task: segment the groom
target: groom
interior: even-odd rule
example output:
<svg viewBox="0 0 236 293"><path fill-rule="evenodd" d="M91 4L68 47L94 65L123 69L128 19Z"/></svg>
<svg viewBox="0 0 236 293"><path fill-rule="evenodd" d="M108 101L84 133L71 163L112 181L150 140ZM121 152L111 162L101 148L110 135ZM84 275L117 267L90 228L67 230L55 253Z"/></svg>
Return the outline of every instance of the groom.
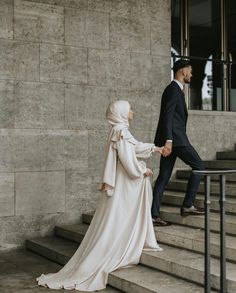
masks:
<svg viewBox="0 0 236 293"><path fill-rule="evenodd" d="M160 163L160 171L154 187L153 193L152 214L154 226L166 226L171 224L160 218L160 206L164 190L170 178L177 156L194 170L203 170L204 166L202 161L198 154L189 141L186 132L186 126L188 114L183 91L184 87L184 84L189 84L192 76L192 68L189 61L181 59L175 62L173 69L174 73L174 79L166 88L162 96L160 115L154 142L157 146L164 146ZM182 216L193 215L201 215L205 213L201 210L194 206L194 202L200 181L201 177L192 173L189 179L185 196L180 212Z"/></svg>

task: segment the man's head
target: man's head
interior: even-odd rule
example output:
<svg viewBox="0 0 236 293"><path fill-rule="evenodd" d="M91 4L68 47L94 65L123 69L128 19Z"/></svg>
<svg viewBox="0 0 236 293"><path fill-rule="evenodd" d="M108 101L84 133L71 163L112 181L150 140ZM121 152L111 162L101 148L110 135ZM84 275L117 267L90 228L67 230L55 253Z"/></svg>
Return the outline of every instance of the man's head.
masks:
<svg viewBox="0 0 236 293"><path fill-rule="evenodd" d="M173 67L174 75L175 79L176 79L183 83L190 83L192 75L192 67L189 61L185 59L181 59L175 62Z"/></svg>

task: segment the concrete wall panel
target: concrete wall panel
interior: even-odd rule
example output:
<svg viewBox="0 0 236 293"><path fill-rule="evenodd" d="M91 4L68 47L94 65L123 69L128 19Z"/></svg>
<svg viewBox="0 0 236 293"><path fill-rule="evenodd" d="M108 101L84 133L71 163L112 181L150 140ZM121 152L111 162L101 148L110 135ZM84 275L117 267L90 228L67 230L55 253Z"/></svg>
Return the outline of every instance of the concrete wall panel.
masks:
<svg viewBox="0 0 236 293"><path fill-rule="evenodd" d="M85 84L87 81L87 48L79 48L66 46L46 44L42 44L40 47L40 81L50 81L71 83L80 84Z"/></svg>
<svg viewBox="0 0 236 293"><path fill-rule="evenodd" d="M28 83L22 82L17 84L15 88L16 102L16 107L15 128L64 128L64 84L34 83Z"/></svg>
<svg viewBox="0 0 236 293"><path fill-rule="evenodd" d="M28 43L9 40L3 39L0 43L0 73L1 79L12 79L30 81L39 81L39 45L37 44Z"/></svg>
<svg viewBox="0 0 236 293"><path fill-rule="evenodd" d="M1 173L0 176L0 217L5 216L9 216L14 215L14 207L15 209L14 200L14 174L12 173Z"/></svg>
<svg viewBox="0 0 236 293"><path fill-rule="evenodd" d="M15 111L14 98L14 85L12 82L8 81L0 81L0 106L1 104L0 111L0 128L13 128L14 126L14 116Z"/></svg>
<svg viewBox="0 0 236 293"><path fill-rule="evenodd" d="M12 39L13 37L13 4L14 0L0 0L0 38L7 38Z"/></svg>
<svg viewBox="0 0 236 293"><path fill-rule="evenodd" d="M15 0L14 10L14 30L15 38L17 39L40 42L41 41L53 43L64 43L64 8L59 6L44 4L43 3L31 2L20 0Z"/></svg>
<svg viewBox="0 0 236 293"><path fill-rule="evenodd" d="M16 215L28 215L52 213L63 212L65 211L65 172L61 171L55 172L26 172L16 173Z"/></svg>
<svg viewBox="0 0 236 293"><path fill-rule="evenodd" d="M102 87L86 86L72 85L68 85L65 94L66 98L65 107L65 113L66 127L73 129L84 129L82 128L91 129L103 129L107 127L107 123L105 119L105 114L106 108L110 100L110 92L109 88Z"/></svg>
<svg viewBox="0 0 236 293"><path fill-rule="evenodd" d="M86 47L105 49L109 49L109 16L107 13L103 13L91 11L81 10L66 8L65 13L65 43L68 45L72 45Z"/></svg>

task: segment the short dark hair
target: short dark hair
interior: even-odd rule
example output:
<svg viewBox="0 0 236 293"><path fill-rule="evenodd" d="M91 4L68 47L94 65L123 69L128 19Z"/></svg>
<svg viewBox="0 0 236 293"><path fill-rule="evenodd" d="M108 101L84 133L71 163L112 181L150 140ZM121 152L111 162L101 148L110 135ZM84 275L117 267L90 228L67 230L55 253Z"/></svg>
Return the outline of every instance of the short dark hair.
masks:
<svg viewBox="0 0 236 293"><path fill-rule="evenodd" d="M191 66L190 62L189 61L189 60L184 59L180 59L178 60L174 63L173 70L175 76L176 73L179 69Z"/></svg>

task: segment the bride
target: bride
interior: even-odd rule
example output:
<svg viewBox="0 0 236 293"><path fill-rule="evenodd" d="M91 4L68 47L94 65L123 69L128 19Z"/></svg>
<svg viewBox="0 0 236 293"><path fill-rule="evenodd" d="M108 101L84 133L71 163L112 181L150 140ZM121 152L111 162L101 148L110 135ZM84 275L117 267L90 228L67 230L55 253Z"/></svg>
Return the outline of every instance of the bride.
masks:
<svg viewBox="0 0 236 293"><path fill-rule="evenodd" d="M92 291L105 289L109 273L117 269L125 266L138 264L141 254L143 250L151 250L162 251L156 241L152 221L150 209L152 200L152 190L149 178L153 174L151 169L146 168L145 162L141 160L150 157L153 152L162 153L162 148L155 147L153 144L138 142L129 131L129 121L133 119L133 112L128 102L119 100L114 102L109 105L106 113L106 117L111 127L107 142L106 156L102 180L100 188L102 192L95 214L88 230L79 248L65 266L58 273L43 275L37 278L38 284L53 289L60 289L62 288L70 290Z"/></svg>

